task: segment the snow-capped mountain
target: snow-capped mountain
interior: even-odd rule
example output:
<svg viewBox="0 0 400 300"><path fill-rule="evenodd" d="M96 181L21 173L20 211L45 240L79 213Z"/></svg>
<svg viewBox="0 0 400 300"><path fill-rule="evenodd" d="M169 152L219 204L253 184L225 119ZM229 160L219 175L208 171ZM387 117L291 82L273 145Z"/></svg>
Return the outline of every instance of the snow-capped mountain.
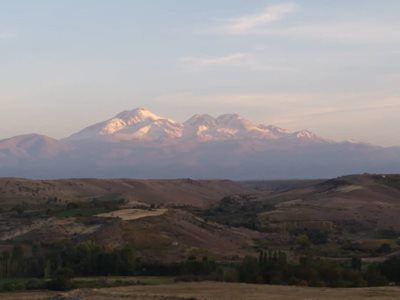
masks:
<svg viewBox="0 0 400 300"><path fill-rule="evenodd" d="M138 140L153 141L171 139L181 137L183 129L182 125L172 120L158 116L143 108L139 108L129 111L124 111L118 114L114 117L108 120L96 124L86 128L66 139L70 141L75 141L91 139L133 140Z"/></svg>
<svg viewBox="0 0 400 300"><path fill-rule="evenodd" d="M140 108L122 112L107 120L88 127L64 139L59 140L36 134L18 136L0 141L0 176L11 176L41 178L93 177L175 178L180 177L246 179L264 179L332 177L345 174L369 172L384 173L400 172L400 148L387 148L352 142L337 142L326 139L306 130L292 132L275 126L253 122L236 114L225 114L215 117L205 114L197 114L182 123L157 115L143 108Z"/></svg>
<svg viewBox="0 0 400 300"><path fill-rule="evenodd" d="M313 142L323 142L323 139L308 131L292 132L270 125L258 124L244 118L237 114L224 114L215 118L206 114L196 114L183 123L180 123L167 118L161 117L143 108L138 108L130 111L124 111L110 119L88 127L66 139L66 141L99 140L127 141L164 142L177 142L181 140L190 141L218 141L229 140L260 139L264 140L281 138L285 137L296 138Z"/></svg>

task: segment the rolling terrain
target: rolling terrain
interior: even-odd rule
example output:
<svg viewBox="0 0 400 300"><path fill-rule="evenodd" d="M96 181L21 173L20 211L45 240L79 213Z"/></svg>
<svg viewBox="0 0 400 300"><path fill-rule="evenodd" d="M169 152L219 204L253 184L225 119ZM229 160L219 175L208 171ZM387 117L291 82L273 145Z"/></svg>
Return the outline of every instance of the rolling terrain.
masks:
<svg viewBox="0 0 400 300"><path fill-rule="evenodd" d="M397 242L400 237L400 196L399 175L370 175L346 176L328 180L309 181L263 182L199 181L187 179L177 180L135 180L121 179L109 180L87 179L53 180L0 179L0 199L2 206L0 217L0 240L3 248L14 243L28 243L39 240L44 243L67 240L77 243L87 240L92 240L107 248L133 247L143 256L158 257L162 254L161 259L172 260L183 259L193 251L204 251L222 259L227 259L232 255L254 254L260 249L278 249L287 251L297 256L311 251L318 256L346 258L356 254L365 258L381 256L400 250ZM379 253L382 244L388 244L390 249ZM306 236L305 245L299 244L299 238Z"/></svg>
<svg viewBox="0 0 400 300"><path fill-rule="evenodd" d="M71 240L77 243L87 240L92 240L101 245L108 248L134 247L144 257L159 257L162 252L162 259L171 260L183 259L192 251L197 249L216 254L222 253L226 256L254 252L254 240L263 234L243 228L232 228L219 224L209 223L191 213L189 208L205 209L225 196L233 194L250 193L251 189L239 183L228 181L196 181L188 179L176 180L98 180L94 179L42 181L9 178L0 180L0 200L2 204L2 213L0 213L0 240L4 248L13 243L29 244L33 241L40 241L44 243L52 243L65 240Z"/></svg>
<svg viewBox="0 0 400 300"><path fill-rule="evenodd" d="M0 273L6 277L0 281L3 290L17 289L21 286L37 288L51 287L49 276L56 276L60 264L67 264L77 272L79 278L73 278L76 290L59 295L45 292L24 295L33 299L118 299L221 299L222 293L229 299L258 299L267 292L281 299L291 299L295 290L306 300L322 292L325 299L333 299L342 295L353 295L348 299L361 299L367 295L380 299L390 299L397 296L398 290L394 288L369 289L337 290L297 288L218 283L179 283L147 287L143 282L128 278L134 275L161 275L171 281L214 280L255 283L272 283L337 287L361 287L389 284L374 266L379 263L383 266L391 258L395 264L400 251L400 175L363 174L347 176L327 180L255 182L176 180L89 179L37 180L6 178L0 180L0 244L1 262ZM24 274L23 262L29 262L31 272L36 272L41 280L12 282L12 274ZM2 294L8 299L13 299L13 294ZM126 276L112 281L112 276ZM249 267L250 273L242 273ZM78 287L93 287L83 290Z"/></svg>

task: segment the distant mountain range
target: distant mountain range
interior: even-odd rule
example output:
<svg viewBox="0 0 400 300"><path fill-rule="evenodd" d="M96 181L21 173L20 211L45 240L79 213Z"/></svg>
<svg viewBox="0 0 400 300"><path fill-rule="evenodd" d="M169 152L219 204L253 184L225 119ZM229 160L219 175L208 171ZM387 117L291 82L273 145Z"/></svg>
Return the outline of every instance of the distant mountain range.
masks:
<svg viewBox="0 0 400 300"><path fill-rule="evenodd" d="M8 177L55 178L80 177L100 177L173 178L183 177L206 178L255 179L303 178L332 177L344 174L369 172L386 173L400 173L400 147L387 148L349 141L337 142L320 137L310 131L304 130L293 132L271 125L258 124L235 114L225 114L215 118L209 115L194 115L183 124L157 115L143 108L139 108L129 111L124 111L110 119L90 126L64 139L58 140L38 134L23 135L7 139L0 140L0 176Z"/></svg>

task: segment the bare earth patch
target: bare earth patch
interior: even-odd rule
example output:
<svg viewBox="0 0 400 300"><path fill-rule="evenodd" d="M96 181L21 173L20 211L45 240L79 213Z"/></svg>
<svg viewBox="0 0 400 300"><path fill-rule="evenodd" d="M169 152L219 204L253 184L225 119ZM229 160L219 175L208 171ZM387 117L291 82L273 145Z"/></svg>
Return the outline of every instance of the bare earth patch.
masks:
<svg viewBox="0 0 400 300"><path fill-rule="evenodd" d="M199 283L181 283L161 285L137 286L133 286L116 288L94 289L84 289L63 293L56 296L52 293L32 293L29 299L29 293L12 293L0 294L0 299L13 300L38 299L61 300L106 300L110 299L121 300L186 300L190 299L195 300L262 300L266 299L273 300L334 300L338 299L345 300L352 300L373 299L379 300L400 299L400 288L396 287L364 288L319 288L264 285L232 283L203 282Z"/></svg>
<svg viewBox="0 0 400 300"><path fill-rule="evenodd" d="M347 193L358 190L362 190L363 188L362 186L356 185L349 185L351 186L346 186L337 188L336 191L338 192Z"/></svg>
<svg viewBox="0 0 400 300"><path fill-rule="evenodd" d="M122 210L118 210L107 213L100 214L96 215L99 217L112 218L119 218L125 221L130 220L135 220L147 217L150 217L159 216L164 214L169 210L165 209L154 209L150 210L142 209L120 209Z"/></svg>
<svg viewBox="0 0 400 300"><path fill-rule="evenodd" d="M196 283L179 283L159 285L131 286L115 288L93 289L81 289L63 293L45 292L1 293L0 298L7 300L23 300L27 299L38 300L104 300L112 299L119 300L125 299L130 300L185 300L189 299L196 300L262 300L266 299L273 300L334 300L338 299L345 300L352 300L373 299L379 300L400 299L400 288L396 287L360 288L320 288L285 286L261 285L236 283L206 282Z"/></svg>
<svg viewBox="0 0 400 300"><path fill-rule="evenodd" d="M183 283L153 286L137 286L96 290L100 293L108 293L111 299L130 299L129 294L135 297L140 296L147 297L154 296L154 299L161 299L171 297L176 297L180 299L217 300L251 300L274 299L290 300L321 299L331 300L338 299L347 300L376 299L400 299L400 288L394 287L370 288L339 288L335 289L329 288L318 288L287 286L260 285L252 284L230 283L203 282L201 283Z"/></svg>

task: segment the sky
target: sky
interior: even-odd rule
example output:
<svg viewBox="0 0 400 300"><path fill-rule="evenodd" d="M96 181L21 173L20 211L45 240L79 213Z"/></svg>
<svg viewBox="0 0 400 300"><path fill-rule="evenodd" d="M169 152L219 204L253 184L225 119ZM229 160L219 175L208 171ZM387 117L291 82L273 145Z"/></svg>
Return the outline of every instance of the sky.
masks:
<svg viewBox="0 0 400 300"><path fill-rule="evenodd" d="M224 113L237 113L251 120L292 130L308 129L324 137L339 140L352 140L387 146L400 145L400 0L334 0L271 1L263 0L106 0L0 0L0 139L27 133L39 133L58 138L65 137L91 124L110 118L123 110L144 107L157 114L182 122L195 113L208 113L215 116Z"/></svg>

